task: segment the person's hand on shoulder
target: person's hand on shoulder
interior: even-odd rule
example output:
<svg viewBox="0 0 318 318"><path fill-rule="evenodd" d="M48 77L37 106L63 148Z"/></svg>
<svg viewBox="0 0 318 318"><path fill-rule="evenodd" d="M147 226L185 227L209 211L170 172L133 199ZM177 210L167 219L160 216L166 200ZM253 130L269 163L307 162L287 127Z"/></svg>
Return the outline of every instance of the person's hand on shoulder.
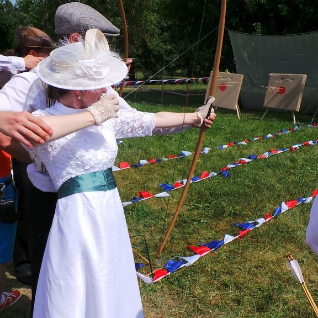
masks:
<svg viewBox="0 0 318 318"><path fill-rule="evenodd" d="M53 133L53 130L45 123L39 118L34 116L27 112L0 112L0 132L8 136L16 139L27 147L31 148L35 145L43 144Z"/></svg>
<svg viewBox="0 0 318 318"><path fill-rule="evenodd" d="M35 67L36 67L38 63L42 60L43 60L43 57L36 57L32 55L28 55L24 57L25 64L25 68L28 70L30 70Z"/></svg>

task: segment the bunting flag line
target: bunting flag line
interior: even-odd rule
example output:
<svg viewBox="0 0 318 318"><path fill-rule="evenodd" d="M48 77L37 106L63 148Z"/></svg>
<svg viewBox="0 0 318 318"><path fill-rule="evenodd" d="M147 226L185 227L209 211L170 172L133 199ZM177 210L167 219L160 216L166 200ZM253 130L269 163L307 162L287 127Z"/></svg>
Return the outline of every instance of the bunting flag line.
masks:
<svg viewBox="0 0 318 318"><path fill-rule="evenodd" d="M200 83L207 84L209 81L209 77L202 77L198 78L192 77L191 78L177 79L172 79L150 80L142 81L138 80L134 81L125 81L124 83L124 87L136 86L143 85L154 85L173 84L178 85L183 84L187 84ZM120 87L122 83L122 82L115 84L116 88Z"/></svg>
<svg viewBox="0 0 318 318"><path fill-rule="evenodd" d="M272 214L268 213L263 217L258 218L254 220L241 223L234 223L233 225L239 229L238 233L235 235L225 234L222 240L213 240L207 243L200 242L198 246L194 245L189 245L188 248L195 254L188 256L176 256L169 259L164 268L157 268L152 272L153 277L141 273L137 270L138 277L146 284L151 284L156 282L184 267L188 267L191 266L202 257L208 254L237 239L239 239L247 235L247 234L263 225L269 221L275 219L281 214L296 207L297 206L304 203L310 203L318 194L318 190L314 189L311 196L305 198L301 197L296 200L287 201L281 202L280 206L274 209ZM140 263L136 268L141 269Z"/></svg>
<svg viewBox="0 0 318 318"><path fill-rule="evenodd" d="M154 164L171 160L185 158L193 155L193 152L187 151L185 150L180 152L180 154L173 154L166 157L158 158L152 158L148 160L144 159L139 160L139 162L135 164L130 164L127 162L121 162L116 166L112 167L113 171L115 172L131 168L139 168L148 164ZM227 144L221 145L212 150L222 150L236 146L247 145L249 142L269 139L270 138L274 138L292 132L298 131L301 129L301 125L299 124L295 126L288 129L282 129L277 132L273 134L268 134L260 138L260 136L248 139L244 139L243 141L239 142L234 141ZM201 150L201 154L207 154L213 149L209 147L205 147ZM307 127L309 128L313 128L318 126L318 124L308 124ZM297 147L297 145L294 146Z"/></svg>
<svg viewBox="0 0 318 318"><path fill-rule="evenodd" d="M255 155L251 154L246 158L241 158L234 162L224 167L220 168L218 173L214 172L203 171L199 176L194 176L190 182L191 184L208 179L215 176L220 175L227 178L230 177L229 170L236 167L249 163L257 159L266 159L273 155L277 155L289 151L294 152L303 146L310 146L317 145L318 139L317 140L307 141L301 144L292 145L288 148L283 148L276 150L277 149L272 149L264 153L259 155ZM131 204L149 199L155 197L160 198L165 197L169 197L169 192L181 188L185 186L187 180L183 179L175 182L174 184L169 184L163 183L159 185L164 191L154 195L146 191L141 191L136 194L131 200L126 202L122 202L123 207Z"/></svg>

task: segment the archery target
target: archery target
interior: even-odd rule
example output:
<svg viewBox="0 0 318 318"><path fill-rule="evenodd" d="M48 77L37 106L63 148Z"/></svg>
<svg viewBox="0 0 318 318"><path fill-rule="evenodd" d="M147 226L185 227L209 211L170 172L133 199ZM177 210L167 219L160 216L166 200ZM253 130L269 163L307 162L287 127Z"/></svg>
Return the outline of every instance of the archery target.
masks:
<svg viewBox="0 0 318 318"><path fill-rule="evenodd" d="M225 72L220 72L218 75L216 89L214 94L215 100L213 104L214 107L218 107L223 108L235 110L237 109L238 99L240 92L242 84L243 79L243 75ZM208 94L210 87L210 81L209 83L205 99L205 103L208 98Z"/></svg>
<svg viewBox="0 0 318 318"><path fill-rule="evenodd" d="M285 74L271 73L270 76L268 85L263 106L267 108L272 108L291 111L299 111L307 75L303 74Z"/></svg>

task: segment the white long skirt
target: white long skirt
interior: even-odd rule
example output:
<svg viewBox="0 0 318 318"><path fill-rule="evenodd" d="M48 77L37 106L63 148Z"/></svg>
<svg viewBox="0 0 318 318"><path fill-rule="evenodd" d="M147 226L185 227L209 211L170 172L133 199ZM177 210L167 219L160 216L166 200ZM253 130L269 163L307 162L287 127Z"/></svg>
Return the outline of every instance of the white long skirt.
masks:
<svg viewBox="0 0 318 318"><path fill-rule="evenodd" d="M139 318L143 317L142 307L132 251L124 213L117 189L104 192L90 192L75 194L58 200L55 213L42 264L36 294L33 318Z"/></svg>

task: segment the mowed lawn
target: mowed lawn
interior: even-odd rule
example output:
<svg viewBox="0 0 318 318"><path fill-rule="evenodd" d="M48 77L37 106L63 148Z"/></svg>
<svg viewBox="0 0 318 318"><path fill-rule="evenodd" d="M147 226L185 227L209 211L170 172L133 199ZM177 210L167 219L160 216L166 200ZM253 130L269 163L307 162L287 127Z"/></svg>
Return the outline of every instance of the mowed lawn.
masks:
<svg viewBox="0 0 318 318"><path fill-rule="evenodd" d="M137 262L147 263L144 259L149 259L151 264L140 271L147 275L156 268L164 267L169 259L195 255L187 246L223 239L226 234L236 237L241 229L232 225L265 217L267 213L271 214L284 202L311 196L314 189L318 188L316 163L318 154L318 145L306 145L308 141L317 140L317 128L307 126L313 116L296 114L298 129L295 130L291 113L271 111L261 120L264 110L252 111L241 109L242 115L239 120L235 111L216 109L217 118L211 129L206 132L203 147L209 147L211 151L200 156L195 173L200 176L203 171L216 172L216 176L190 185L188 193L175 226L161 255L156 255L180 199L182 188L170 192L170 197L154 198L126 206L125 213ZM306 228L312 203L303 203L270 220L241 238L237 239L202 257L192 266L180 269L156 283L148 285L140 281L140 288L146 317L224 317L228 318L247 317L314 317L314 313L302 289L288 269L286 256L289 251L300 264L308 288L314 299L318 301L317 257L307 246L305 240ZM192 156L164 161L114 172L123 203L128 202L142 190L156 195L164 190L158 185L164 183L170 184L186 178L192 161ZM125 161L132 165L144 160L167 158L183 151L194 152L200 129L191 130L173 135L126 139L118 145L119 151L116 166ZM182 112L186 109L185 86L164 88L174 90L174 94L162 93L159 86L156 90L144 89L129 95L126 100L134 107L143 111L155 112L164 110ZM28 317L30 291L15 281L9 266L7 289L20 288L24 295L19 303L3 312L2 317ZM227 170L230 177L225 177L219 173L221 169L251 155L261 155L285 148L289 151L254 160ZM192 90L187 111L193 111L203 103L204 91L199 85ZM245 145L235 144L224 149L218 149L223 145L245 141ZM295 145L300 145L294 152L289 149Z"/></svg>

